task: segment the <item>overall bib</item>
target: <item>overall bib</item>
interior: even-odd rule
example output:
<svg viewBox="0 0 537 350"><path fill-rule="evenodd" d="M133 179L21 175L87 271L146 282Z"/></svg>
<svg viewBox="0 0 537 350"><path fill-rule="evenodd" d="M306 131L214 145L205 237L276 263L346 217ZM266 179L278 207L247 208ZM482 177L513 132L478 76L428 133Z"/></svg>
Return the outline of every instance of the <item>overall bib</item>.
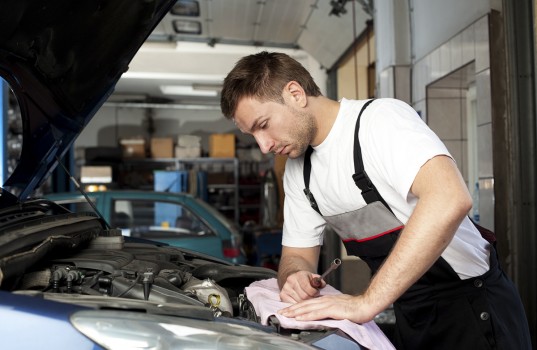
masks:
<svg viewBox="0 0 537 350"><path fill-rule="evenodd" d="M500 268L494 247L491 245L489 272L477 277L462 280L448 263L441 256L428 271L394 303L396 322L395 347L400 350L437 349L531 349L528 327L521 301L514 286ZM396 217L370 180L364 168L358 134L362 113L373 100L369 100L361 109L356 124L354 140L354 153L355 173L353 177L367 205L354 211L331 216L323 216L309 187L311 171L311 155L314 149L309 147L305 154L303 171L305 186L304 191L313 209L317 211L337 234L343 242L348 254L357 256L367 263L373 274L378 270L391 250L404 226ZM484 230L477 226L485 239L491 241Z"/></svg>

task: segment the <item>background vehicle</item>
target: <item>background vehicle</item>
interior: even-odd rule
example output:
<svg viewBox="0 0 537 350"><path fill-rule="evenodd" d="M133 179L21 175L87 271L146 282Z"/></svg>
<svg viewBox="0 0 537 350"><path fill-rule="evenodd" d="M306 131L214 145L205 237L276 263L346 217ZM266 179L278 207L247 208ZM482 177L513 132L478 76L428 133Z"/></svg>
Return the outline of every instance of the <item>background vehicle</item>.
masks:
<svg viewBox="0 0 537 350"><path fill-rule="evenodd" d="M148 191L126 190L117 190L113 191L91 192L87 194L101 215L112 227L121 229L123 235L153 240L203 253L235 263L245 263L245 256L241 247L241 237L238 229L231 221L205 202L189 194ZM86 198L79 193L73 193L46 194L46 198L50 199L74 212L93 211Z"/></svg>

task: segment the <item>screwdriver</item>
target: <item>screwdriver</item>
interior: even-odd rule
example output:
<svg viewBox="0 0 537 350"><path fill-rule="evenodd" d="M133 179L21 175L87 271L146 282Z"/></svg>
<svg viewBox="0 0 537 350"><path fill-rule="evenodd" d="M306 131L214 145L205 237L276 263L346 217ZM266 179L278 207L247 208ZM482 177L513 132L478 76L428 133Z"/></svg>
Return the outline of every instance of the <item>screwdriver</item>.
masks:
<svg viewBox="0 0 537 350"><path fill-rule="evenodd" d="M341 259L337 258L333 260L333 261L327 270L319 277L313 278L311 282L311 285L315 288L317 288L321 287L322 281L329 273L337 269L341 264Z"/></svg>

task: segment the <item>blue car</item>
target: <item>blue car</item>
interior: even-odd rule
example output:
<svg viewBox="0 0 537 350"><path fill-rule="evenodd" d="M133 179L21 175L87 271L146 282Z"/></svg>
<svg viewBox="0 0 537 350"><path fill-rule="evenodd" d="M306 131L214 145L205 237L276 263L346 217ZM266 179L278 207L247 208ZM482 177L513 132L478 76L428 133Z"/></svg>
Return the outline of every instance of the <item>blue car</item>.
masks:
<svg viewBox="0 0 537 350"><path fill-rule="evenodd" d="M178 193L130 190L116 190L112 191L92 192L87 194L97 210L112 227L121 229L122 235L153 240L203 253L235 263L244 263L246 259L241 244L241 237L236 225L207 203L186 193ZM60 193L46 195L47 198L75 212L94 211L82 193Z"/></svg>

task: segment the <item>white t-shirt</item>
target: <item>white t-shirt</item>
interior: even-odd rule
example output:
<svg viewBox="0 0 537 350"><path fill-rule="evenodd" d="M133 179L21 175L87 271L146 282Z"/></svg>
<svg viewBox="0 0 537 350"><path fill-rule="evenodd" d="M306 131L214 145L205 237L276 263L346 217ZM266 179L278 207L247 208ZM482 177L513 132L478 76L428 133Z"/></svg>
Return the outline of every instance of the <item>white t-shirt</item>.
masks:
<svg viewBox="0 0 537 350"><path fill-rule="evenodd" d="M401 222L406 224L417 203L417 198L409 192L412 184L420 168L430 159L438 155L450 155L446 147L410 106L401 101L393 99L377 99L368 106L361 117L359 136L365 170L381 195ZM366 205L361 195L361 191L351 177L355 173L353 156L355 124L360 110L366 101L349 100L343 99L340 103L340 109L336 120L325 140L316 147L311 157L312 166L310 188L323 215L328 216L336 215L356 210ZM304 193L303 166L304 156L287 160L284 175L284 185L285 193L283 234L282 245L292 247L312 247L323 244L323 231L326 224L322 216L312 209ZM489 270L489 255L488 242L484 240L469 219L465 217L452 241L441 256L449 263L462 279L478 276Z"/></svg>

